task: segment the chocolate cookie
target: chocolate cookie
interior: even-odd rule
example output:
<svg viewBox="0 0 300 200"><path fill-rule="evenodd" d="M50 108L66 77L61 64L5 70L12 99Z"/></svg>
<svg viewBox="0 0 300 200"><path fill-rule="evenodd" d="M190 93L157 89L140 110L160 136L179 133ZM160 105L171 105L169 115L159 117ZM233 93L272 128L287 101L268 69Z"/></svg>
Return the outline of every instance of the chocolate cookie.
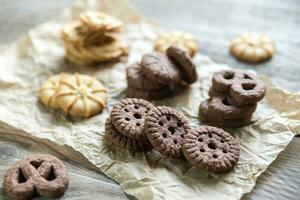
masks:
<svg viewBox="0 0 300 200"><path fill-rule="evenodd" d="M142 70L143 74L153 81L159 82L160 83L164 85L173 85L177 84L180 80L181 79L180 74L180 72L171 60L165 55L161 53L157 52L154 52L143 55L142 60Z"/></svg>
<svg viewBox="0 0 300 200"><path fill-rule="evenodd" d="M213 75L213 87L216 91L221 92L228 92L233 83L234 83L238 80L248 80L246 79L254 80L256 77L248 73L243 72L239 70L221 70L223 71L215 72Z"/></svg>
<svg viewBox="0 0 300 200"><path fill-rule="evenodd" d="M24 200L29 199L37 195L45 197L58 197L63 195L68 186L69 178L67 169L63 163L57 158L53 156L49 155L34 155L32 156L26 156L23 160L16 162L13 166L9 168L5 174L3 183L3 187L6 192L11 198L19 200Z"/></svg>
<svg viewBox="0 0 300 200"><path fill-rule="evenodd" d="M157 90L163 88L164 86L156 81L153 81L145 76L142 72L141 69L141 65L138 63L134 63L127 67L126 71L128 86L133 88L140 89L153 90Z"/></svg>
<svg viewBox="0 0 300 200"><path fill-rule="evenodd" d="M196 69L196 67L191 58L186 51L185 51L178 47L173 45L168 48L166 54L167 52L167 56L173 60L181 70L183 75L182 75L184 82L185 80L188 84L195 83L193 82L197 81L198 75Z"/></svg>
<svg viewBox="0 0 300 200"><path fill-rule="evenodd" d="M149 141L145 140L134 140L124 136L118 132L118 130L114 127L112 123L111 118L107 118L105 125L105 128L106 136L110 143L111 143L119 147L128 149L129 150L137 152L143 152L152 149L152 146Z"/></svg>
<svg viewBox="0 0 300 200"><path fill-rule="evenodd" d="M172 95L173 91L172 89L166 86L158 90L153 90L137 89L132 87L128 87L126 90L126 97L133 98L140 98L148 100L153 100L162 99L168 97Z"/></svg>
<svg viewBox="0 0 300 200"><path fill-rule="evenodd" d="M241 80L239 81L238 81L233 84L232 85L230 89L230 95L234 101L240 104L252 104L256 103L261 100L265 96L266 92L266 88L264 84L260 81L256 80Z"/></svg>
<svg viewBox="0 0 300 200"><path fill-rule="evenodd" d="M208 114L214 117L216 117L224 119L230 119L230 120L234 119L247 118L251 118L252 114L256 111L257 104L250 104L241 106L237 106L229 103L228 98L227 96L214 96L209 100L208 107Z"/></svg>
<svg viewBox="0 0 300 200"><path fill-rule="evenodd" d="M147 138L144 131L144 120L146 115L150 110L154 108L154 107L151 103L147 101L142 99L131 98L127 98L125 99L124 99L113 107L111 113L111 119L114 126L121 134L132 139L141 140L147 140Z"/></svg>
<svg viewBox="0 0 300 200"><path fill-rule="evenodd" d="M208 114L208 105L209 101L207 100L206 100L202 102L199 107L199 115L200 119L208 124L218 127L238 128L251 124L253 122L251 116L247 118L233 119L230 120L226 119L211 115Z"/></svg>
<svg viewBox="0 0 300 200"><path fill-rule="evenodd" d="M238 161L239 160L240 150L238 141L232 136L228 133L221 129L215 127L207 126L201 126L194 129L189 129L184 139L183 146L183 151L184 155L189 162L199 168L215 173L219 173L228 171L232 170Z"/></svg>
<svg viewBox="0 0 300 200"><path fill-rule="evenodd" d="M145 119L145 129L147 137L155 149L164 155L169 157L176 158L180 158L182 155L182 148L181 150L183 139L189 126L187 121L185 117L180 113L170 107L160 106L151 110L147 115Z"/></svg>

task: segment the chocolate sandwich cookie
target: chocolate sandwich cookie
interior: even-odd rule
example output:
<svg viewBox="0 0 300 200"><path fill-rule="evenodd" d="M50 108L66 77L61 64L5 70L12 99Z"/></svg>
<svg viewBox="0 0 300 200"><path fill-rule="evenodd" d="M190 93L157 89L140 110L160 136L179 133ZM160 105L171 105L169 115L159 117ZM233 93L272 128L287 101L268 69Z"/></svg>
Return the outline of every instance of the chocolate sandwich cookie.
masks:
<svg viewBox="0 0 300 200"><path fill-rule="evenodd" d="M208 106L209 100L206 100L202 102L199 107L199 115L200 119L210 125L216 126L219 127L235 128L239 128L250 124L253 123L252 118L251 116L247 118L233 119L230 120L222 118L217 116L209 115L208 112Z"/></svg>
<svg viewBox="0 0 300 200"><path fill-rule="evenodd" d="M181 79L179 70L169 58L165 55L161 53L157 52L154 52L143 55L142 60L142 73L146 76L153 81L159 82L160 83L164 85L174 85L178 83Z"/></svg>
<svg viewBox="0 0 300 200"><path fill-rule="evenodd" d="M229 92L229 90L233 83L234 83L239 80L248 80L246 79L254 80L257 78L251 74L243 72L239 70L221 70L223 71L215 72L213 75L213 79L212 84L213 82L213 87L216 91L221 92Z"/></svg>
<svg viewBox="0 0 300 200"><path fill-rule="evenodd" d="M117 104L113 106L111 113L111 119L114 126L121 134L132 139L139 140L147 140L146 133L145 135L144 128L144 122L146 114L152 109L155 107L148 101L142 99L132 98L126 98Z"/></svg>
<svg viewBox="0 0 300 200"><path fill-rule="evenodd" d="M182 114L171 108L163 106L159 106L151 110L147 115L145 119L145 129L147 137L154 148L158 151L163 155L174 158L178 158L182 157L182 143L185 136L186 132L189 127L188 123L186 119Z"/></svg>
<svg viewBox="0 0 300 200"><path fill-rule="evenodd" d="M106 137L110 143L122 148L125 148L131 151L140 152L142 152L147 151L152 149L152 146L149 141L145 140L136 140L126 137L119 133L117 129L113 126L111 119L112 118L107 118L105 125L105 129Z"/></svg>
<svg viewBox="0 0 300 200"><path fill-rule="evenodd" d="M62 196L67 188L69 183L69 178L67 169L63 163L57 158L53 156L49 155L31 155L33 156L28 156L21 160L17 162L12 166L8 169L4 176L3 187L6 192L12 199L21 200L26 200L31 198L37 195L44 197L50 197L52 198Z"/></svg>
<svg viewBox="0 0 300 200"><path fill-rule="evenodd" d="M197 82L198 75L196 69L196 67L192 60L192 59L188 54L188 53L177 46L173 46L175 45L168 47L166 54L167 52L167 56L172 59L182 72L183 75L182 76L184 81L185 81L189 84L194 83L196 80Z"/></svg>
<svg viewBox="0 0 300 200"><path fill-rule="evenodd" d="M140 63L134 63L127 67L126 71L128 86L131 87L138 89L153 90L157 90L162 88L165 86L155 81L153 81L143 74L141 70L141 66Z"/></svg>
<svg viewBox="0 0 300 200"><path fill-rule="evenodd" d="M128 87L126 90L126 97L133 98L140 98L148 100L153 100L162 99L167 97L172 96L173 92L173 91L170 87L166 86L162 88L157 90L153 90L139 89L131 87Z"/></svg>
<svg viewBox="0 0 300 200"><path fill-rule="evenodd" d="M189 129L184 139L183 146L183 151L184 155L189 162L199 168L215 173L219 173L228 171L232 170L238 161L240 153L240 149L238 141L231 135L227 132L219 128L208 126L201 126L194 129Z"/></svg>

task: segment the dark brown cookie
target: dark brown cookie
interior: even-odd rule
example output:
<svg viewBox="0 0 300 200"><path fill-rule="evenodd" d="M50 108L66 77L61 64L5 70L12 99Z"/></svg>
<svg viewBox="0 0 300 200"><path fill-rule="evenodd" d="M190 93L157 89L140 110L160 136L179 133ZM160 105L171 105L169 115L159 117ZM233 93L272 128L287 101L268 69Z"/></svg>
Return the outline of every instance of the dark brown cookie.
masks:
<svg viewBox="0 0 300 200"><path fill-rule="evenodd" d="M161 53L157 52L154 52L143 55L142 60L142 66L141 64L142 73L146 76L153 81L159 82L160 83L164 85L174 85L178 83L181 79L179 70L169 58L165 55Z"/></svg>
<svg viewBox="0 0 300 200"><path fill-rule="evenodd" d="M182 157L182 148L181 150L183 139L189 126L187 121L185 117L180 113L170 107L160 106L151 110L147 115L145 119L145 129L147 137L155 149L164 155L170 157L174 158L178 158Z"/></svg>
<svg viewBox="0 0 300 200"><path fill-rule="evenodd" d="M218 92L211 87L212 88L210 88L208 93L210 98L218 96L222 96L220 97L226 96L227 99L229 104L239 106L247 105L244 103L236 102L229 94L222 92Z"/></svg>
<svg viewBox="0 0 300 200"><path fill-rule="evenodd" d="M240 149L238 141L231 135L225 131L219 128L208 126L201 126L194 129L189 129L184 139L183 147L183 151L184 155L189 162L199 168L215 173L219 173L228 171L232 170L238 161L240 153Z"/></svg>
<svg viewBox="0 0 300 200"><path fill-rule="evenodd" d="M199 116L202 121L208 123L206 124L212 125L218 127L237 128L245 126L250 124L253 123L252 119L251 117L247 118L233 119L229 120L221 118L217 116L213 116L208 114L208 104L209 100L206 100L202 102L199 107Z"/></svg>
<svg viewBox="0 0 300 200"><path fill-rule="evenodd" d="M213 79L212 84L213 82L213 87L216 91L221 92L229 92L229 90L233 83L234 83L238 80L253 80L257 78L251 74L238 70L221 70L223 71L215 72L213 75Z"/></svg>
<svg viewBox="0 0 300 200"><path fill-rule="evenodd" d="M126 72L127 80L129 88L130 87L138 89L155 90L157 90L162 88L165 86L155 81L153 81L148 78L144 75L143 75L141 71L141 67L139 63L134 63L127 67Z"/></svg>
<svg viewBox="0 0 300 200"><path fill-rule="evenodd" d="M228 119L230 120L234 119L247 118L251 118L252 114L256 111L257 104L250 104L241 106L237 106L230 103L227 96L214 96L209 100L208 107L208 111L209 115L220 118L224 119Z"/></svg>
<svg viewBox="0 0 300 200"><path fill-rule="evenodd" d="M133 98L140 98L148 100L155 100L162 99L167 97L172 96L173 92L173 90L172 89L168 87L164 87L158 90L152 90L138 89L130 87L129 86L126 90L126 97Z"/></svg>
<svg viewBox="0 0 300 200"><path fill-rule="evenodd" d="M182 72L182 74L183 80L189 84L191 84L198 80L198 76L195 65L192 60L192 59L188 54L187 52L176 46L170 46L167 50L167 56L172 59Z"/></svg>
<svg viewBox="0 0 300 200"><path fill-rule="evenodd" d="M152 149L152 146L149 141L144 140L134 140L124 136L118 132L118 130L114 127L110 118L107 118L105 125L105 130L106 136L110 143L122 148L125 148L131 151L138 152L142 152L147 151Z"/></svg>
<svg viewBox="0 0 300 200"><path fill-rule="evenodd" d="M121 134L132 139L139 140L147 140L146 133L145 135L144 128L144 120L146 115L150 110L154 108L154 107L151 103L147 101L142 99L132 98L126 98L117 104L113 106L111 113L111 119L114 126Z"/></svg>
<svg viewBox="0 0 300 200"><path fill-rule="evenodd" d="M24 200L29 199L36 195L39 195L45 197L58 197L63 195L68 186L69 178L67 169L63 163L57 158L53 156L49 155L35 155L31 156L26 156L23 160L16 162L13 166L9 168L5 174L3 183L3 187L6 192L11 198L19 200Z"/></svg>
<svg viewBox="0 0 300 200"><path fill-rule="evenodd" d="M261 100L265 96L266 92L266 88L264 84L261 81L257 80L239 80L241 81L237 81L233 84L232 85L230 89L230 95L234 101L240 104L252 104L256 103Z"/></svg>

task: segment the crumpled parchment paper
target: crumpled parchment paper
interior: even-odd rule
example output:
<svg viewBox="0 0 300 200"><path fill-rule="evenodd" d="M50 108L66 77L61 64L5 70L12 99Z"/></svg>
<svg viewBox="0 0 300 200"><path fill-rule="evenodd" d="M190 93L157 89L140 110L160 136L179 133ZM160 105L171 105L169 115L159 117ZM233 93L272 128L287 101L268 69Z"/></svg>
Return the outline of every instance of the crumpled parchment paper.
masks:
<svg viewBox="0 0 300 200"><path fill-rule="evenodd" d="M53 142L61 146L60 150L79 152L98 168L121 185L125 192L139 199L228 199L240 199L242 195L251 191L257 178L287 145L292 139L294 135L300 133L300 94L291 94L274 86L265 78L268 92L264 100L258 104L258 108L254 116L255 123L247 127L236 129L227 129L241 142L241 154L239 162L232 172L224 174L209 174L192 166L185 160L175 160L162 157L157 152L152 151L145 154L141 153L132 154L123 149L112 149L106 146L103 140L104 132L104 123L113 105L123 98L126 86L125 71L126 63L138 61L143 53L151 51L154 40L160 29L141 20L133 9L129 5L128 1L117 0L89 1L78 1L71 7L63 11L58 18L35 28L14 43L5 48L1 48L0 63L0 122L24 131L23 137L37 138ZM67 62L64 56L65 52L60 37L60 30L63 24L78 16L80 12L88 9L101 10L120 18L126 22L126 28L122 39L130 45L130 54L128 59L117 63L94 66L77 66ZM108 107L100 114L88 119L71 119L65 116L60 112L47 109L38 101L38 87L47 77L60 72L77 72L94 75L110 89ZM208 89L211 84L212 72L228 67L227 66L215 63L206 56L197 55L194 60L197 65L200 78L198 82L171 98L154 102L157 105L168 105L183 112L189 118L191 126L195 127L200 124L198 117L198 107L201 101L208 97ZM17 138L21 135L11 133L10 137Z"/></svg>

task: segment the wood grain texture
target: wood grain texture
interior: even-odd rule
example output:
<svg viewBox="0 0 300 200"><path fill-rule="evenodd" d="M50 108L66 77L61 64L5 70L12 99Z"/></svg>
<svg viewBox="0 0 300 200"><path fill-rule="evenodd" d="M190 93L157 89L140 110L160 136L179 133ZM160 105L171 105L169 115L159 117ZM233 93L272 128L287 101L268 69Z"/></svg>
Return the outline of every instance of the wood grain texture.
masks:
<svg viewBox="0 0 300 200"><path fill-rule="evenodd" d="M200 53L210 56L214 61L228 64L234 67L245 69L253 69L260 74L265 74L271 77L276 84L290 91L299 92L300 78L300 56L300 9L300 1L294 0L287 0L283 2L279 0L267 0L263 1L257 0L248 1L230 0L153 0L149 1L133 0L133 2L141 14L155 19L167 30L181 29L191 32L197 37L200 47ZM245 200L253 199L299 199L300 193L298 189L300 177L300 138L295 138L291 143L259 178L257 184L252 192L244 197ZM50 1L32 0L0 0L0 44L12 42L33 27L56 16L62 8L71 4L72 0L54 0ZM256 31L265 33L273 38L277 46L277 51L273 59L259 65L252 65L237 61L229 54L228 49L230 41L234 35L249 31ZM62 199L91 199L98 197L97 199L127 199L119 186L102 175L91 171L83 172L82 168L66 160L71 172L71 180L79 180L84 184L75 184L70 186L70 191ZM12 161L26 153L40 151L40 146L24 144L21 146L13 141L5 141L0 139L0 182L2 182L3 173Z"/></svg>

